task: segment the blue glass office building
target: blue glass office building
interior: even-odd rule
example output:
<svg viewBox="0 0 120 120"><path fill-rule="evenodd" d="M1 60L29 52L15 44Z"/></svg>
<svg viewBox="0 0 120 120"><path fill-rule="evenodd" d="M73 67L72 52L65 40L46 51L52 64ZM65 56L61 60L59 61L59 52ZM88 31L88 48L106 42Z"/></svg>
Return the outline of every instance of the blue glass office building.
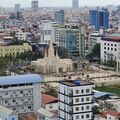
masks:
<svg viewBox="0 0 120 120"><path fill-rule="evenodd" d="M89 18L90 22L89 20L90 24L91 25L95 26L95 29L98 30L101 28L106 29L110 28L109 27L109 13L107 9L104 9L100 10L90 10L89 13Z"/></svg>
<svg viewBox="0 0 120 120"><path fill-rule="evenodd" d="M54 21L59 23L61 25L65 24L64 23L64 10L61 10L54 13Z"/></svg>

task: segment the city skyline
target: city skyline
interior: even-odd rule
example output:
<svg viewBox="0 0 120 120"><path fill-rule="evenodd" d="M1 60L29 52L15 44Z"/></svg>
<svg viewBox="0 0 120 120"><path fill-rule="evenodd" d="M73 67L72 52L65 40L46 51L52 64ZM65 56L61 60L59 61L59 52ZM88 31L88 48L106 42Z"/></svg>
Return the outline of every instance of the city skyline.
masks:
<svg viewBox="0 0 120 120"><path fill-rule="evenodd" d="M89 0L89 3L88 0L79 0L79 6L103 6L111 4L116 5L120 5L120 1L116 0L98 0L100 1L93 0ZM56 0L58 1L54 0L37 0L39 1L39 5L40 7L43 6L54 7L61 6L65 7L63 6L68 7L66 6L71 7L72 5L72 0L65 0L67 1L61 0ZM3 0L5 1L0 0L1 4L0 6L3 7L14 7L14 4L21 4L21 7L30 7L31 5L31 1L33 0Z"/></svg>

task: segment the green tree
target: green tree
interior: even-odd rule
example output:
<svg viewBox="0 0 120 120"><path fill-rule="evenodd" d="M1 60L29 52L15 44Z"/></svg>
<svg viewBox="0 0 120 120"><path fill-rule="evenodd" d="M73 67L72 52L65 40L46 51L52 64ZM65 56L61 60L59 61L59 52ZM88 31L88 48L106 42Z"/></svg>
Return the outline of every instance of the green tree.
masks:
<svg viewBox="0 0 120 120"><path fill-rule="evenodd" d="M90 53L85 57L91 61L95 59L100 61L100 44L96 44L92 50L91 53Z"/></svg>
<svg viewBox="0 0 120 120"><path fill-rule="evenodd" d="M69 54L68 56L68 52L66 48L57 46L56 49L58 52L59 57L64 58L68 58Z"/></svg>

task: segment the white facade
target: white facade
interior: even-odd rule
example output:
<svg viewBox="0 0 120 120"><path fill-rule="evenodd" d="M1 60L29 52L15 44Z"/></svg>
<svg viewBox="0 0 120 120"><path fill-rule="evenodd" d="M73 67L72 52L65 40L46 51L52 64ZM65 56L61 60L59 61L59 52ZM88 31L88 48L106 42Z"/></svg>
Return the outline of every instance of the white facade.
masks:
<svg viewBox="0 0 120 120"><path fill-rule="evenodd" d="M42 108L38 110L37 113L37 120L59 120L58 116L56 114L49 111L43 108Z"/></svg>
<svg viewBox="0 0 120 120"><path fill-rule="evenodd" d="M25 32L21 31L23 30L18 30L20 31L16 32L16 37L20 40L26 41L27 39L27 34L29 33Z"/></svg>
<svg viewBox="0 0 120 120"><path fill-rule="evenodd" d="M34 75L20 75L5 77L0 77L0 105L1 105L5 107L11 109L9 110L13 110L13 112L17 114L23 113L36 112L39 108L40 110L41 103L41 99L40 101L41 95L41 86L40 82L41 78L37 75L33 74ZM1 81L6 80L9 82L2 85L3 82Z"/></svg>
<svg viewBox="0 0 120 120"><path fill-rule="evenodd" d="M91 83L83 84L85 83L81 84L81 82L79 85L71 81L72 82L60 82L59 91L59 114L60 120L64 120L62 119L69 120L91 120L92 118L92 89L93 85Z"/></svg>
<svg viewBox="0 0 120 120"><path fill-rule="evenodd" d="M41 26L40 24L41 32L41 41L44 43L49 43L51 36L52 26L52 22L47 20L46 21L42 21Z"/></svg>
<svg viewBox="0 0 120 120"><path fill-rule="evenodd" d="M96 44L100 43L102 35L99 33L93 33L89 35L88 40L88 45L89 53L90 53Z"/></svg>
<svg viewBox="0 0 120 120"><path fill-rule="evenodd" d="M0 120L18 120L18 115L17 115L11 110L7 108L0 105Z"/></svg>
<svg viewBox="0 0 120 120"><path fill-rule="evenodd" d="M58 103L50 103L45 105L44 104L44 108L49 111L54 110L58 110Z"/></svg>
<svg viewBox="0 0 120 120"><path fill-rule="evenodd" d="M53 27L56 23L57 25L57 23L49 21L50 20L46 20L42 21L40 25L41 33L41 42L44 43L49 43L51 36L51 31L55 29Z"/></svg>
<svg viewBox="0 0 120 120"><path fill-rule="evenodd" d="M101 53L101 60L104 62L106 62L110 60L115 60L116 61L120 52L119 47L120 49L120 43L113 41L111 41L101 40L101 51L100 49Z"/></svg>

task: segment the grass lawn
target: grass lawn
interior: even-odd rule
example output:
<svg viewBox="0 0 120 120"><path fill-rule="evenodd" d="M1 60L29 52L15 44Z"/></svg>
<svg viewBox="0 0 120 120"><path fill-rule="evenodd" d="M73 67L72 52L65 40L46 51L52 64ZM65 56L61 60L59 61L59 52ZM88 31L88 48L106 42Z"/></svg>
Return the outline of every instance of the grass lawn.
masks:
<svg viewBox="0 0 120 120"><path fill-rule="evenodd" d="M95 89L100 91L105 92L115 93L116 95L120 96L120 85L110 85L110 86L96 87Z"/></svg>

